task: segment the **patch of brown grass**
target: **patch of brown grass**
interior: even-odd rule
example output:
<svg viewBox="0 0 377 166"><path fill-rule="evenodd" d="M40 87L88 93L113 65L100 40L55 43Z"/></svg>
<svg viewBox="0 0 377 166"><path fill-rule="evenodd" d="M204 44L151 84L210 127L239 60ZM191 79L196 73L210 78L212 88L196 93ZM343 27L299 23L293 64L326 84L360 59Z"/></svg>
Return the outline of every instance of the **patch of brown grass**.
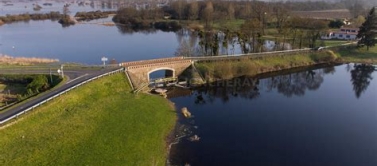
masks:
<svg viewBox="0 0 377 166"><path fill-rule="evenodd" d="M204 29L204 26L198 23L190 23L187 27L189 28L187 29L196 30L200 30Z"/></svg>
<svg viewBox="0 0 377 166"><path fill-rule="evenodd" d="M59 60L57 59L42 58L30 57L14 57L6 55L0 55L0 64L13 65L30 65L34 64L49 63L59 62Z"/></svg>

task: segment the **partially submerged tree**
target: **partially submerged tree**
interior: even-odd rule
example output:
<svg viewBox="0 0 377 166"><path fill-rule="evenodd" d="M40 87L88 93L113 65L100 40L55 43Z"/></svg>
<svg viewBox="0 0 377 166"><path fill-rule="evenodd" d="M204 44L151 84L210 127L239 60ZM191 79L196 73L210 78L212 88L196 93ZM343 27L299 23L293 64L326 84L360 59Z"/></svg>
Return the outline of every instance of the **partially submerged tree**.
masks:
<svg viewBox="0 0 377 166"><path fill-rule="evenodd" d="M360 28L359 32L357 36L360 40L359 39L358 45L362 47L362 46L366 46L368 51L370 46L371 47L372 47L376 45L377 41L377 11L377 7L373 7L370 11L365 21Z"/></svg>

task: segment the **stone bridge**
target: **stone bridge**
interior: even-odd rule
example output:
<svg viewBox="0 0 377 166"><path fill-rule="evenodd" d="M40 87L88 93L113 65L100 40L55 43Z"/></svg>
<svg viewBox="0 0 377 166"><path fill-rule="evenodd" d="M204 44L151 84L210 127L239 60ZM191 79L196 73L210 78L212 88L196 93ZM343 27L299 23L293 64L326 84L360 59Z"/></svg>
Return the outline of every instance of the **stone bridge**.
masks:
<svg viewBox="0 0 377 166"><path fill-rule="evenodd" d="M137 89L141 87L141 86L148 85L150 81L150 73L161 70L169 71L167 72L169 76L175 78L179 75L192 64L192 60L188 59L184 59L183 57L173 57L171 58L167 58L155 59L138 61L126 62L120 64L124 67L125 67L125 71L129 78L132 85L133 89Z"/></svg>

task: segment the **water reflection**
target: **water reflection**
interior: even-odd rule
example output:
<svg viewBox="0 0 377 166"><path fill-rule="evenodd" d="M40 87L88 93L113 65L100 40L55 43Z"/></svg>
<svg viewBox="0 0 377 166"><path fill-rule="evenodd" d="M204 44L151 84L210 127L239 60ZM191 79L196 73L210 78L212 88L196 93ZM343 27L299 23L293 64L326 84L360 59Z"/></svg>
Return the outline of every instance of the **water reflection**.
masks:
<svg viewBox="0 0 377 166"><path fill-rule="evenodd" d="M232 98L237 98L237 97L249 99L254 99L260 97L260 90L263 89L269 92L275 91L287 97L300 96L304 96L306 91L314 91L319 89L324 80L324 76L328 74L333 74L336 72L335 67L326 67L321 69L308 70L303 72L291 73L283 75L271 76L267 78L263 75L255 77L240 77L229 80L220 80L204 86L196 91L196 97L195 103L200 104L209 103L213 102L215 98L221 99L224 103L228 102ZM349 63L345 69L351 73L351 81L356 98L360 98L361 94L366 91L372 79L372 72L376 71L376 67L372 65L362 64L355 64L351 71Z"/></svg>
<svg viewBox="0 0 377 166"><path fill-rule="evenodd" d="M289 50L293 48L289 43L279 42L260 38L247 42L238 37L237 33L233 33L229 31L194 31L186 29L182 29L177 31L176 32L177 40L180 45L177 51L177 55L184 56L208 56L227 55L231 55L252 53L274 51L285 50Z"/></svg>
<svg viewBox="0 0 377 166"><path fill-rule="evenodd" d="M351 75L351 80L353 87L353 89L357 98L360 98L361 94L366 91L372 79L373 79L372 74L376 69L377 68L372 65L362 64L355 64L352 70L350 71Z"/></svg>
<svg viewBox="0 0 377 166"><path fill-rule="evenodd" d="M119 33L124 34L122 35L127 34L139 33L146 34L153 34L157 32L159 30L157 30L153 28L134 28L127 26L120 25L116 25L117 28Z"/></svg>
<svg viewBox="0 0 377 166"><path fill-rule="evenodd" d="M376 165L377 133L375 128L377 124L376 115L377 106L375 102L377 86L376 81L371 78L376 75L374 66L354 64L331 67L306 69L302 71L286 71L253 77L241 77L234 79L214 82L191 92L185 92L171 98L177 108L187 107L194 117L189 119L180 117L178 126L182 125L184 128L177 128L177 135L178 143L172 146L170 157L171 165L183 165L187 163L191 165L314 165L345 165L349 166L360 165L360 161L365 161L366 165ZM197 134L201 139L195 143L188 139ZM354 95L362 93L363 97L358 98Z"/></svg>
<svg viewBox="0 0 377 166"><path fill-rule="evenodd" d="M261 95L260 90L264 90L268 92L275 91L287 97L298 96L304 96L306 91L314 91L318 89L324 80L324 75L334 73L336 68L332 67L327 67L322 69L309 70L307 71L282 75L277 75L267 78L263 75L255 77L240 77L229 80L223 80L208 84L201 88L196 91L196 98L195 103L200 104L209 103L213 102L215 98L221 99L224 103L228 102L231 98L235 98L256 99Z"/></svg>
<svg viewBox="0 0 377 166"><path fill-rule="evenodd" d="M301 96L305 95L305 91L308 90L317 90L320 86L323 81L323 75L328 74L327 70L334 70L333 66L328 68L330 69L327 68L316 70L315 71L311 70L303 72L296 73L269 78L265 80L267 85L266 84L266 88L269 90L277 89L278 92L288 97L297 96Z"/></svg>

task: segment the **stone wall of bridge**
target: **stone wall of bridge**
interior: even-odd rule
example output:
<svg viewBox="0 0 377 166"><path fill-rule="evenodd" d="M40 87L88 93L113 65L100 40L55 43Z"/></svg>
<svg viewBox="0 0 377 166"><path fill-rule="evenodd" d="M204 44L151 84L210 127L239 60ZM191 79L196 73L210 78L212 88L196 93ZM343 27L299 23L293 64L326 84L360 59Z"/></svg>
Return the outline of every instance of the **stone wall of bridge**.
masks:
<svg viewBox="0 0 377 166"><path fill-rule="evenodd" d="M183 59L182 57L176 57L172 58L167 58L148 60L143 61L127 62L121 64L126 68L126 71L129 76L134 89L138 89L139 87L144 85L150 81L150 73L161 70L168 70L172 71L172 76L175 77L179 76L180 74L190 66L191 66L192 61L187 59Z"/></svg>

